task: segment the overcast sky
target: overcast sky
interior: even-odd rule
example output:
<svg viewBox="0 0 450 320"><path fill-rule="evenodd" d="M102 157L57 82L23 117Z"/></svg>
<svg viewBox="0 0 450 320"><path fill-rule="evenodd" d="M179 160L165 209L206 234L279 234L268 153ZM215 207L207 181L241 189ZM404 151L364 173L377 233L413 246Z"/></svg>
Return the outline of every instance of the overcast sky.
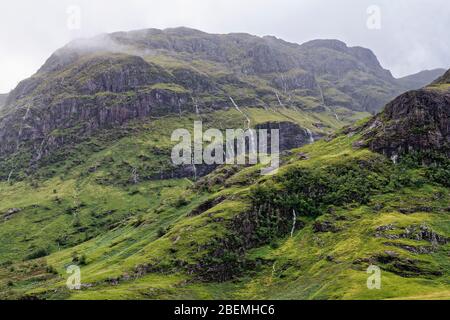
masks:
<svg viewBox="0 0 450 320"><path fill-rule="evenodd" d="M396 77L436 67L450 68L450 2L446 0L36 0L1 0L0 8L0 92L8 92L21 80L32 75L55 50L75 38L92 36L100 33L147 28L161 28L185 26L213 33L245 32L257 35L273 35L288 41L300 43L317 38L335 38L344 41L349 45L360 45L373 50L385 68L390 69Z"/></svg>

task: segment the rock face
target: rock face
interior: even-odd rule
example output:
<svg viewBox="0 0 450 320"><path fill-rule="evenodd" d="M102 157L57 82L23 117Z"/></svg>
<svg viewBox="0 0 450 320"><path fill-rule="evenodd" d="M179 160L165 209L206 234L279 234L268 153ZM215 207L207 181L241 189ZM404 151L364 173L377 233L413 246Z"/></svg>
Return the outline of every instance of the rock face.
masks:
<svg viewBox="0 0 450 320"><path fill-rule="evenodd" d="M360 47L349 47L343 42L336 40L314 40L304 44L301 46L307 53L307 58L311 65L315 65L316 73L319 74L329 74L339 76L341 76L351 71L370 71L370 73L377 76L381 79L391 82L395 81L390 71L383 69L374 53L368 49ZM328 53L335 52L339 53L339 57L333 57ZM324 59L322 63L318 63L320 58Z"/></svg>
<svg viewBox="0 0 450 320"><path fill-rule="evenodd" d="M66 142L70 137L90 134L98 129L122 124L129 120L151 116L156 117L187 112L204 112L208 110L230 108L230 95L240 106L273 107L285 106L309 110L326 110L324 104L345 107L352 110L374 112L401 90L389 71L382 68L374 54L370 50L358 47L350 48L342 42L335 40L312 41L303 45L292 44L273 37L262 38L245 34L216 35L185 28L162 30L152 29L103 35L92 39L75 41L54 53L34 76L21 82L8 96L0 113L0 158L6 157L26 146L37 159Z"/></svg>
<svg viewBox="0 0 450 320"><path fill-rule="evenodd" d="M267 122L256 126L255 129L266 129L268 133L267 142L268 140L268 152L271 153L270 143L271 139L270 130L275 129L279 129L279 152L281 152L293 149L298 148L313 142L314 138L310 131L290 122ZM202 177L210 173L218 167L218 165L197 164L199 165L184 165L175 167L168 170L161 170L161 172L151 177L152 180L174 179L185 178L195 178ZM235 144L234 154L237 154L237 147ZM248 152L248 143L246 146L246 152Z"/></svg>
<svg viewBox="0 0 450 320"><path fill-rule="evenodd" d="M257 129L268 129L268 140L270 143L270 130L274 129L278 129L279 131L280 144L279 147L280 152L300 147L313 142L315 138L310 131L295 124L290 122L269 122L255 126Z"/></svg>
<svg viewBox="0 0 450 320"><path fill-rule="evenodd" d="M8 95L6 94L0 94L0 111L1 109L4 105L5 105Z"/></svg>
<svg viewBox="0 0 450 320"><path fill-rule="evenodd" d="M421 152L438 152L444 155L450 156L450 91L437 89L433 87L408 92L400 96L388 104L383 112L369 121L363 128L364 135L371 150L382 153L394 160L401 155L412 151Z"/></svg>
<svg viewBox="0 0 450 320"><path fill-rule="evenodd" d="M105 54L101 56L87 55L75 64L69 65L60 72L52 73L44 71L20 83L9 95L4 117L0 118L0 156L11 154L24 144L28 144L38 159L49 150L62 144L67 137L63 131L76 127L76 135L89 134L100 128L122 124L129 120L151 116L157 116L185 111L194 112L185 108L192 107L187 91L170 84L173 77L159 67L145 61L140 57L117 54ZM44 66L43 70L46 70L50 67Z"/></svg>
<svg viewBox="0 0 450 320"><path fill-rule="evenodd" d="M79 125L74 133L78 135L89 134L100 128L122 124L129 120L151 116L160 116L162 111L177 113L183 108L189 107L187 94L173 92L160 89L154 89L147 92L137 92L126 99L110 94L82 97L67 97L57 102L50 107L40 110L23 108L7 115L0 122L0 155L9 155L23 145L29 145L34 153L39 158L48 151L61 145L68 137L63 134L64 129L69 129Z"/></svg>

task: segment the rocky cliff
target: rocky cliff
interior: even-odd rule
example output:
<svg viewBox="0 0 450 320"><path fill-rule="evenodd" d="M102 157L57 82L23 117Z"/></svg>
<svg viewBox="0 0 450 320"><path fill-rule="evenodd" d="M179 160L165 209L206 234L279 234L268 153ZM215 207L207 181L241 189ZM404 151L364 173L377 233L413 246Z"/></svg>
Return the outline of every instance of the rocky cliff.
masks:
<svg viewBox="0 0 450 320"><path fill-rule="evenodd" d="M7 98L8 95L6 94L0 94L0 109L5 105Z"/></svg>
<svg viewBox="0 0 450 320"><path fill-rule="evenodd" d="M337 40L319 40L300 45L289 43L274 37L258 37L246 34L215 35L185 28L163 30L152 29L103 35L92 39L75 41L54 53L34 76L21 82L8 96L0 118L0 158L13 154L24 146L31 150L35 161L72 138L90 134L98 129L120 125L132 119L166 116L170 114L201 113L213 110L233 108L230 97L241 106L268 108L286 107L315 112L334 112L337 119L336 109L343 108L349 111L375 111L402 90L388 70L383 69L375 56L370 50L358 47L352 48Z"/></svg>
<svg viewBox="0 0 450 320"><path fill-rule="evenodd" d="M382 153L396 161L397 158L407 153L415 152L428 154L437 153L450 157L450 89L444 85L448 82L449 71L446 75L439 79L431 85L423 89L408 92L398 97L387 105L382 113L371 119L363 128L364 135L370 148L374 151Z"/></svg>

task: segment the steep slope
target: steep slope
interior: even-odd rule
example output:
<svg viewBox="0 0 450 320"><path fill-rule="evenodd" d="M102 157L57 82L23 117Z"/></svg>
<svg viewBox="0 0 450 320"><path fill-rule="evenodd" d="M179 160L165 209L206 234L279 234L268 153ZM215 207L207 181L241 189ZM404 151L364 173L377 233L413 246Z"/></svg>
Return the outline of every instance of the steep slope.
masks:
<svg viewBox="0 0 450 320"><path fill-rule="evenodd" d="M382 113L370 120L364 128L364 136L371 149L384 154L393 159L397 159L405 154L413 152L420 153L431 160L435 156L450 157L450 129L449 125L450 113L450 81L448 72L428 86L422 89L408 92L398 97L387 105Z"/></svg>
<svg viewBox="0 0 450 320"><path fill-rule="evenodd" d="M0 94L0 109L5 105L7 98L8 95L6 94Z"/></svg>
<svg viewBox="0 0 450 320"><path fill-rule="evenodd" d="M447 70L439 68L440 69L426 70L417 73L397 79L398 83L405 88L405 90L419 89L426 86L435 80L443 75Z"/></svg>
<svg viewBox="0 0 450 320"><path fill-rule="evenodd" d="M445 89L446 89L446 86L450 84L450 74L449 70L446 72L440 77L433 82L430 86L431 88L440 89L438 88Z"/></svg>
<svg viewBox="0 0 450 320"><path fill-rule="evenodd" d="M389 72L381 67L375 56L370 50L358 47L350 48L338 40L313 41L302 45L293 44L273 37L258 37L245 34L216 35L185 28L162 30L153 29L109 34L86 40L78 40L55 52L35 75L21 82L9 95L0 117L0 159L14 163L14 168L5 166L3 178L20 178L22 168L39 168L46 157L52 157L55 150L64 146L75 145L99 130L125 124L130 120L158 118L169 115L196 113L201 114L217 110L229 110L234 108L233 101L239 106L283 113L285 109L298 111L296 118L312 119L301 129L308 129L316 136L321 136L378 110L385 103L403 90ZM10 176L12 169L17 173Z"/></svg>
<svg viewBox="0 0 450 320"><path fill-rule="evenodd" d="M133 122L126 126L134 135L121 137L103 149L77 153L78 163L62 167L55 166L56 177L32 182L0 183L2 221L0 231L3 241L0 250L0 291L3 298L92 299L231 298L346 299L429 298L448 299L450 295L450 224L449 160L444 155L439 133L445 138L449 126L446 76L425 89L407 93L388 104L384 112L365 122L343 130L333 139L327 139L284 153L279 173L272 177L260 176L259 166L242 167L222 166L195 183L185 179L133 181L130 174L143 158L157 162L172 129L195 119L175 116L151 122ZM68 290L66 286L66 267L72 264L81 266L82 290ZM207 120L213 128L221 118L229 121L226 126L242 120L240 112L220 111L213 112ZM381 290L370 290L367 286L369 264L381 268ZM410 120L425 125L430 129L414 131L409 141ZM394 146L373 144L374 136L386 141L384 134L393 139ZM261 116L261 108L246 108L255 120ZM434 154L432 166L416 147L425 147L426 155ZM391 160L388 150L397 150L399 157ZM85 147L96 145L97 141L90 141Z"/></svg>

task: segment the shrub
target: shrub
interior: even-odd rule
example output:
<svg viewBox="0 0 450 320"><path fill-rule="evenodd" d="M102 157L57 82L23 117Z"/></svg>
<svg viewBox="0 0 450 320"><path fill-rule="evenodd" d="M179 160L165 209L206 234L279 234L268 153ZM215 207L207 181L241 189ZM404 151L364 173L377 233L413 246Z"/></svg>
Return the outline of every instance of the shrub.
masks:
<svg viewBox="0 0 450 320"><path fill-rule="evenodd" d="M41 248L39 249L38 249L27 256L26 256L25 260L31 260L47 256L49 253L49 251L47 249Z"/></svg>
<svg viewBox="0 0 450 320"><path fill-rule="evenodd" d="M176 208L180 208L187 205L189 203L186 198L185 198L181 196L179 197L178 197L176 201L174 203L174 207Z"/></svg>
<svg viewBox="0 0 450 320"><path fill-rule="evenodd" d="M160 238L164 236L167 232L167 229L161 227L161 228L158 229L157 234L158 238Z"/></svg>

